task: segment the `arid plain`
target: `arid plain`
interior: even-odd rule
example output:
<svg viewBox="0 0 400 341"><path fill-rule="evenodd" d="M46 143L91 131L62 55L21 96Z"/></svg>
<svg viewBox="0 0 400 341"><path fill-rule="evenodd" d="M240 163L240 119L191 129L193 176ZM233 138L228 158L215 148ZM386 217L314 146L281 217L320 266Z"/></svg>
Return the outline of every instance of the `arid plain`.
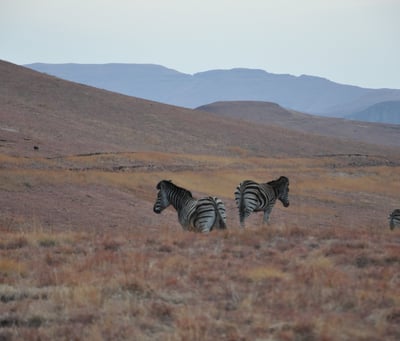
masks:
<svg viewBox="0 0 400 341"><path fill-rule="evenodd" d="M392 134L400 134L400 126L369 125L372 144L357 136L361 123L350 122L335 135L330 124L329 134L320 129L316 135L281 123L272 103L270 120L266 109L264 120L255 122L133 98L68 82L5 62L0 62L0 284L0 340L390 340L400 339L400 229L390 231L387 217L392 210L400 207L400 145L395 144ZM167 178L192 191L195 196L216 195L226 203L229 229L202 235L183 231L172 207L159 215L153 213L157 181ZM233 197L234 189L241 180L269 181L282 175L290 179L290 207L284 208L279 202L272 210L270 225L262 225L262 214L254 214L247 220L245 229L240 229ZM296 113L303 126L311 127L316 121ZM384 131L388 131L389 144L382 143Z"/></svg>

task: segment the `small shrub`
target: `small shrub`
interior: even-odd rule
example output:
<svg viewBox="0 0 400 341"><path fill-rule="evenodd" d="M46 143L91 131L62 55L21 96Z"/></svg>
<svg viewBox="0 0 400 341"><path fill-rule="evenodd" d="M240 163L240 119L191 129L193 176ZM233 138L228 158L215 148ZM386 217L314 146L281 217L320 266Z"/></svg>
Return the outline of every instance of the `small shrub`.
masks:
<svg viewBox="0 0 400 341"><path fill-rule="evenodd" d="M311 341L316 340L318 339L315 334L314 332L314 328L312 324L305 322L303 323L298 323L294 325L292 329L294 333L294 339L297 341Z"/></svg>
<svg viewBox="0 0 400 341"><path fill-rule="evenodd" d="M150 308L151 314L157 318L162 322L167 324L171 324L174 318L173 313L173 311L171 306L163 302L154 302L151 306Z"/></svg>
<svg viewBox="0 0 400 341"><path fill-rule="evenodd" d="M256 281L272 279L285 279L289 276L288 275L279 269L274 267L268 266L260 266L262 267L258 267L250 269L246 271L245 276L253 281Z"/></svg>
<svg viewBox="0 0 400 341"><path fill-rule="evenodd" d="M29 318L26 324L29 327L38 328L44 323L44 319L42 317L38 316L33 316Z"/></svg>
<svg viewBox="0 0 400 341"><path fill-rule="evenodd" d="M400 325L400 310L395 310L391 312L386 316L386 320L390 323L391 323L395 324Z"/></svg>
<svg viewBox="0 0 400 341"><path fill-rule="evenodd" d="M108 240L103 241L103 246L104 250L114 251L118 251L121 247L122 244L119 242L115 240L110 239L106 239Z"/></svg>
<svg viewBox="0 0 400 341"><path fill-rule="evenodd" d="M28 245L28 242L26 238L22 236L12 240L4 243L0 243L0 249L9 250L13 250L22 248Z"/></svg>
<svg viewBox="0 0 400 341"><path fill-rule="evenodd" d="M38 240L38 245L41 247L50 248L48 247L53 247L57 245L57 241L51 238L49 238L45 237L45 238Z"/></svg>

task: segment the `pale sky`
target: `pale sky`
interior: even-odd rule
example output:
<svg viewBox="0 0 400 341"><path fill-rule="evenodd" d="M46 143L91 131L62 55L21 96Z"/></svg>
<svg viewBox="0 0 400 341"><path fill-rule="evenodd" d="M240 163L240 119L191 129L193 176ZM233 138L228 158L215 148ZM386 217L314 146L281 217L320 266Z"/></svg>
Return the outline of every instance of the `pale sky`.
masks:
<svg viewBox="0 0 400 341"><path fill-rule="evenodd" d="M336 82L374 88L400 88L400 0L0 0L0 59L19 64L38 62L51 63L149 63L158 64L189 74L214 69L228 69L238 67L261 69L272 73L303 74L324 77Z"/></svg>

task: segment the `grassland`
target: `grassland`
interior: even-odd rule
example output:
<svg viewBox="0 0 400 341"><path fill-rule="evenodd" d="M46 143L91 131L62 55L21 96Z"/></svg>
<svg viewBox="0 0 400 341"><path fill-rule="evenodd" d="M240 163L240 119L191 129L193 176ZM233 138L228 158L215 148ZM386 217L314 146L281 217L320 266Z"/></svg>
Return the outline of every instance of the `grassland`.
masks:
<svg viewBox="0 0 400 341"><path fill-rule="evenodd" d="M400 230L389 231L387 217L391 210L399 206L400 166L383 158L348 155L313 158L256 158L238 153L238 157L156 153L110 153L49 158L0 155L0 186L1 196L0 225L0 339L5 340L336 340L398 340L400 336ZM204 235L184 232L177 222L176 214L171 208L159 215L153 214L152 209L156 194L155 185L160 179L170 179L197 195L210 194L220 196L227 204L228 230ZM260 181L273 179L284 174L290 178L290 207L286 209L278 203L272 212L270 225L262 225L262 217L255 214L248 219L245 229L240 229L233 200L234 187L242 180L250 178Z"/></svg>

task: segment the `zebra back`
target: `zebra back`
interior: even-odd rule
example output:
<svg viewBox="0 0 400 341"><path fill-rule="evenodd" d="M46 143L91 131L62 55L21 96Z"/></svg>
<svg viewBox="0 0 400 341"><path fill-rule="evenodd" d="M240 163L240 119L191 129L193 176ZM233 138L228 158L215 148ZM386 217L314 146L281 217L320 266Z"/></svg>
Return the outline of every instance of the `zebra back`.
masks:
<svg viewBox="0 0 400 341"><path fill-rule="evenodd" d="M239 212L239 216L240 224L244 227L244 220L253 212L261 211L265 210L269 206L274 204L276 200L275 193L272 186L265 184L261 184L256 182L252 180L245 180L239 184L235 192L235 199Z"/></svg>
<svg viewBox="0 0 400 341"><path fill-rule="evenodd" d="M225 207L223 203L220 199L213 197L207 197L197 200L193 198L191 192L185 189L175 185L171 181L163 180L157 185L157 189L159 189L157 200L154 206L154 213L160 213L165 208L171 204L176 209L178 216L178 220L184 229L197 232L208 232L215 228L223 229L226 228L226 220Z"/></svg>
<svg viewBox="0 0 400 341"><path fill-rule="evenodd" d="M244 220L253 212L264 211L264 222L268 222L269 215L277 199L281 200L285 207L289 206L288 193L288 184L289 186L288 178L281 176L279 179L271 181L267 183L258 183L252 180L246 180L240 183L235 192L235 199L239 212L239 218L241 226L244 226Z"/></svg>

